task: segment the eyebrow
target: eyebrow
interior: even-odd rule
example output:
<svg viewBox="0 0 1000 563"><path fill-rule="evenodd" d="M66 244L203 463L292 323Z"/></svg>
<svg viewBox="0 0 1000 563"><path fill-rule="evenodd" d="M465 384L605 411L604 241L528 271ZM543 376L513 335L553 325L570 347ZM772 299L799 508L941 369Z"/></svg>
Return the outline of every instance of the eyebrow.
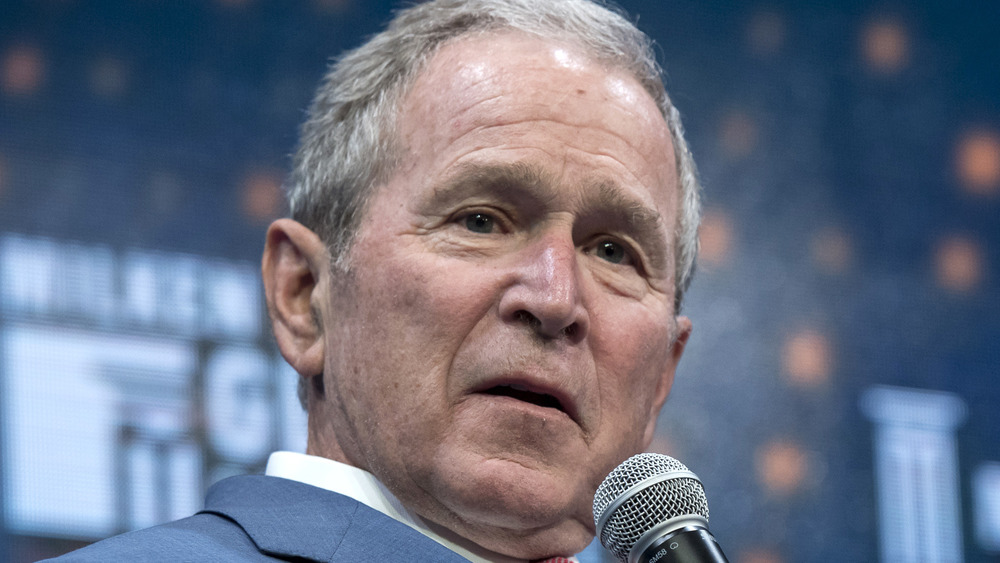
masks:
<svg viewBox="0 0 1000 563"><path fill-rule="evenodd" d="M586 182L581 203L581 218L589 222L598 217L600 225L607 225L634 238L642 248L651 268L656 271L666 271L669 244L663 217L657 210L626 191L619 183L607 178L597 177ZM429 201L432 205L441 204L460 198L486 192L499 192L526 202L536 209L542 209L558 197L557 179L537 165L523 162L499 163L466 163L459 166L432 195Z"/></svg>
<svg viewBox="0 0 1000 563"><path fill-rule="evenodd" d="M652 269L663 272L667 267L668 239L662 215L655 209L623 190L618 183L608 179L601 179L592 183L584 193L584 209L599 210L604 216L604 221L610 220L611 224L635 238L643 249Z"/></svg>
<svg viewBox="0 0 1000 563"><path fill-rule="evenodd" d="M555 182L553 178L538 167L529 163L515 162L511 163L495 164L468 163L457 166L457 171L447 178L441 187L435 189L428 203L437 204L446 202L454 198L472 195L479 193L497 191L520 198L525 198L533 204L540 205L550 202L556 198Z"/></svg>

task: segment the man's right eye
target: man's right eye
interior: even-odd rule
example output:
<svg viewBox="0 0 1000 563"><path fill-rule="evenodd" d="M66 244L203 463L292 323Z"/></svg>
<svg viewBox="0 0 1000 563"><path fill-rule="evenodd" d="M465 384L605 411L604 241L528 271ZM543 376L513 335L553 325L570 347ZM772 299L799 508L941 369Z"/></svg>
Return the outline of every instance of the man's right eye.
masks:
<svg viewBox="0 0 1000 563"><path fill-rule="evenodd" d="M496 225L495 219L491 216L483 213L472 213L465 217L465 225L470 231L478 233L487 234L494 232Z"/></svg>

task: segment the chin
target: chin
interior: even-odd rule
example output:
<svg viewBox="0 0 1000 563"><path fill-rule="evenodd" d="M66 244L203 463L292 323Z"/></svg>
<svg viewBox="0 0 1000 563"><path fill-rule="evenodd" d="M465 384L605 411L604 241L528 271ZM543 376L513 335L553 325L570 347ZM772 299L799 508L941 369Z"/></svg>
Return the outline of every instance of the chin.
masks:
<svg viewBox="0 0 1000 563"><path fill-rule="evenodd" d="M534 530L529 533L512 533L507 530L484 530L480 537L468 536L477 544L491 551L515 558L531 560L540 559L557 555L568 556L577 554L587 547L594 537L591 530L575 521L566 521L552 528Z"/></svg>
<svg viewBox="0 0 1000 563"><path fill-rule="evenodd" d="M447 487L447 494L438 496L451 514L449 528L488 549L514 557L531 559L550 556L558 553L573 554L583 549L592 540L594 532L591 511L593 491L583 492L587 487L577 482L579 476L556 471L529 468L514 461L502 460L489 460L462 474Z"/></svg>
<svg viewBox="0 0 1000 563"><path fill-rule="evenodd" d="M581 496L589 496L593 493L583 493L575 475L569 472L545 467L539 468L528 467L516 461L501 459L486 460L465 474L461 481L453 481L458 484L455 491L457 498L470 513L478 512L482 520L491 521L494 525L512 528L538 528L575 515L581 505Z"/></svg>

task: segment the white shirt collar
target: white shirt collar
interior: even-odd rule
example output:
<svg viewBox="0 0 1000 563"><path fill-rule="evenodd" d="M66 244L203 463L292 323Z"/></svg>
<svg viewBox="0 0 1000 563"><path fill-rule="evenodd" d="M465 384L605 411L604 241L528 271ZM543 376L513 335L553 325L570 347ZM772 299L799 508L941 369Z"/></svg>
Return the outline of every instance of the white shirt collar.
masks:
<svg viewBox="0 0 1000 563"><path fill-rule="evenodd" d="M442 545L475 563L523 563L523 561L490 552L438 526L433 528L424 520L409 510L371 473L358 468L325 458L287 451L279 451L271 454L264 474L301 482L344 495L411 527Z"/></svg>

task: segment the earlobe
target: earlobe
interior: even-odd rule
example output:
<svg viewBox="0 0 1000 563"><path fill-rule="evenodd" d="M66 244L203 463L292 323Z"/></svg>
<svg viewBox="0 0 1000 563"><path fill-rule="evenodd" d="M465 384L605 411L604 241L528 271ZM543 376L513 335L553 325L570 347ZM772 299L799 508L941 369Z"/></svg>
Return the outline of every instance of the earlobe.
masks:
<svg viewBox="0 0 1000 563"><path fill-rule="evenodd" d="M689 318L681 316L676 318L676 326L677 334L670 352L668 362L661 376L654 394L654 400L651 405L643 438L643 449L648 448L655 434L657 421L659 413L668 396L672 386L677 367L683 354L685 346L692 331L692 324Z"/></svg>
<svg viewBox="0 0 1000 563"><path fill-rule="evenodd" d="M310 377L322 373L324 357L324 342L321 325L316 313L318 307L319 289L327 281L329 260L325 246L316 234L301 224L290 219L278 219L268 229L262 263L262 274L268 311L276 341L284 358L303 377Z"/></svg>

